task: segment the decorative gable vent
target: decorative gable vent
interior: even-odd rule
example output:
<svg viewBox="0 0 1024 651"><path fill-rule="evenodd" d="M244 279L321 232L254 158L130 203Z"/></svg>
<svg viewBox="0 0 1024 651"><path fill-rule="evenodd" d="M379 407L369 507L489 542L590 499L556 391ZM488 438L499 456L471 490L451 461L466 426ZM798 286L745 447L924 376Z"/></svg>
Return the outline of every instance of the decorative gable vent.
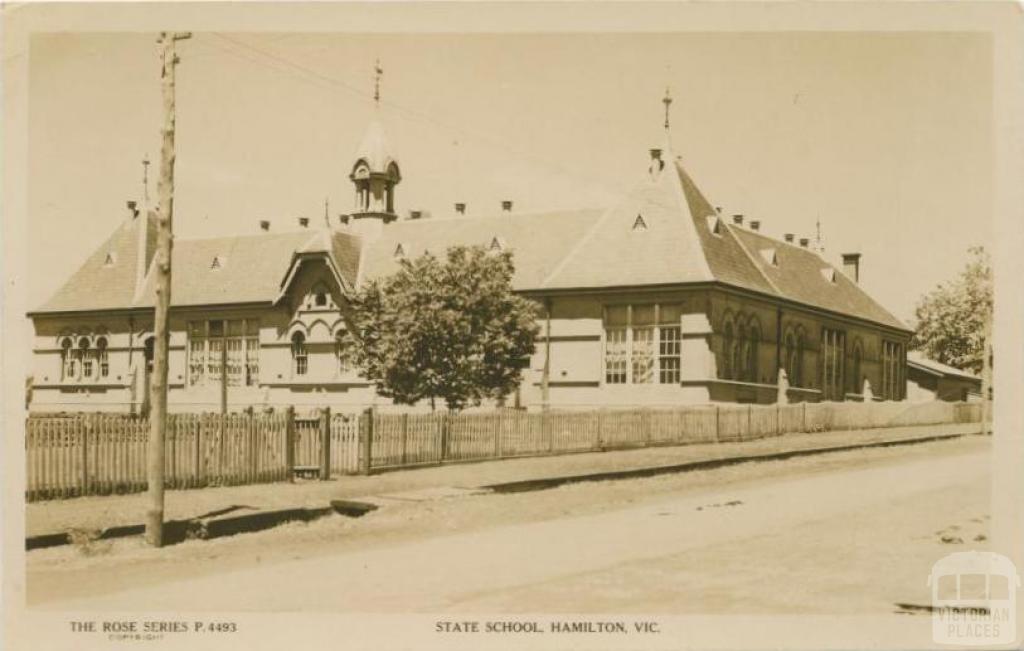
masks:
<svg viewBox="0 0 1024 651"><path fill-rule="evenodd" d="M721 235L723 227L722 223L720 219L717 215L709 215L706 217L708 228L713 235Z"/></svg>
<svg viewBox="0 0 1024 651"><path fill-rule="evenodd" d="M406 253L405 254L405 249L402 243L398 243L395 249L394 254L394 258L400 258L405 257Z"/></svg>
<svg viewBox="0 0 1024 651"><path fill-rule="evenodd" d="M632 231L646 231L648 227L641 214L637 214L637 216L632 227Z"/></svg>
<svg viewBox="0 0 1024 651"><path fill-rule="evenodd" d="M778 266L778 262L777 253L776 249L772 248L766 248L760 250L760 254L765 261L767 263L773 266Z"/></svg>
<svg viewBox="0 0 1024 651"><path fill-rule="evenodd" d="M821 271L822 275L825 279L831 283L836 283L836 272L834 268L822 268Z"/></svg>
<svg viewBox="0 0 1024 651"><path fill-rule="evenodd" d="M210 269L214 270L222 268L226 263L226 259L218 255L213 258L211 262Z"/></svg>
<svg viewBox="0 0 1024 651"><path fill-rule="evenodd" d="M108 252L104 261L103 266L110 267L114 265L116 261L116 258L113 252Z"/></svg>

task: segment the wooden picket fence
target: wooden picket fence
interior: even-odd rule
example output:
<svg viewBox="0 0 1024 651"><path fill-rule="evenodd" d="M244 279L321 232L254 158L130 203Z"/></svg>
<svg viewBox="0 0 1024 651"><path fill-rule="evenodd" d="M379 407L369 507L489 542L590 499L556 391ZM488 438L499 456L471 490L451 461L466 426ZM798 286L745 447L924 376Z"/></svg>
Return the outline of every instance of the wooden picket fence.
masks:
<svg viewBox="0 0 1024 651"><path fill-rule="evenodd" d="M790 433L955 423L980 422L981 403L933 403L804 403L789 405L734 405L647 409L550 410L544 411L500 410L484 413L382 413L369 409L360 414L333 414L327 409L296 417L293 408L277 413L169 414L165 443L165 481L170 489L285 481L305 472L326 480L331 476L454 462L599 451L649 446L745 441ZM27 500L142 491L146 489L149 420L122 414L79 413L28 417L26 425Z"/></svg>

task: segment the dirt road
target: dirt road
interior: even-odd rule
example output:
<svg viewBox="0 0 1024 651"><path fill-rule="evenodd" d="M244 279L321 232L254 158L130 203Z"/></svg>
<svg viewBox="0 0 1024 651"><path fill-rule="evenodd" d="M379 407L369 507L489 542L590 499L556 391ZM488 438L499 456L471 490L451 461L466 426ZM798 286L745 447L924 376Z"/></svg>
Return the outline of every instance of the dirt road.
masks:
<svg viewBox="0 0 1024 651"><path fill-rule="evenodd" d="M365 612L458 612L877 613L893 612L896 602L928 603L925 579L932 563L948 552L984 548L989 496L989 441L975 437L899 450L874 450L703 473L703 477L650 479L587 485L514 496L484 496L398 509L388 517L416 521L408 536L358 535L357 528L342 530L329 523L309 525L317 551L302 553L314 543L297 537L288 559L272 558L271 548L288 540L263 537L263 557L246 548L235 562L178 579L169 558L188 551L148 552L121 565L122 575L110 571L115 559L56 562L41 556L29 568L29 602L48 608L92 610L299 610ZM506 518L470 524L458 519L474 509L506 509ZM516 515L531 508L545 513L539 520ZM130 579L123 572L148 579L148 586ZM435 525L455 521L452 534ZM85 589L66 590L70 579ZM425 508L435 518L421 520ZM616 503L604 509L601 499Z"/></svg>

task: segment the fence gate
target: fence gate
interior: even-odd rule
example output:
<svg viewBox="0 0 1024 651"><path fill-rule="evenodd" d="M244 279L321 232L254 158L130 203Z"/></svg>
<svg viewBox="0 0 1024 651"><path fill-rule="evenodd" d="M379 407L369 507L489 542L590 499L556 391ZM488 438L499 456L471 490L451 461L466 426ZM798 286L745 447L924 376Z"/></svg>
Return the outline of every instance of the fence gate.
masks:
<svg viewBox="0 0 1024 651"><path fill-rule="evenodd" d="M318 415L308 417L296 417L294 421L294 470L297 475L310 475L319 473L322 461L321 417Z"/></svg>

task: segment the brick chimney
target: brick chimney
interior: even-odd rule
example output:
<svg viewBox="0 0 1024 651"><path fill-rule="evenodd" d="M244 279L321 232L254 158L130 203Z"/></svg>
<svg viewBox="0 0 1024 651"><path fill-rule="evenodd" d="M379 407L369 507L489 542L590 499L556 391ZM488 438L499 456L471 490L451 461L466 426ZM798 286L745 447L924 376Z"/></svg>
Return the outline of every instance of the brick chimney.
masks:
<svg viewBox="0 0 1024 651"><path fill-rule="evenodd" d="M744 216L741 214L735 214L731 217L733 217L733 222L735 225L742 226L744 220Z"/></svg>
<svg viewBox="0 0 1024 651"><path fill-rule="evenodd" d="M140 212L137 206L137 202L134 200L129 200L125 202L132 219L137 218Z"/></svg>
<svg viewBox="0 0 1024 651"><path fill-rule="evenodd" d="M413 220L417 220L421 218L422 216L422 211L420 210L411 210L409 213L409 218Z"/></svg>
<svg viewBox="0 0 1024 651"><path fill-rule="evenodd" d="M859 270L861 254L859 253L846 253L842 255L843 269L845 274L855 283L859 283Z"/></svg>
<svg viewBox="0 0 1024 651"><path fill-rule="evenodd" d="M513 203L511 200L503 200L501 203L502 211L508 213L512 211Z"/></svg>
<svg viewBox="0 0 1024 651"><path fill-rule="evenodd" d="M460 215L464 215L466 210L466 203L458 202L454 204L456 214Z"/></svg>
<svg viewBox="0 0 1024 651"><path fill-rule="evenodd" d="M309 218L305 217L299 217L298 220L299 225L303 228L308 228L309 224Z"/></svg>
<svg viewBox="0 0 1024 651"><path fill-rule="evenodd" d="M789 243L793 243L794 239L794 234L790 233L785 233L784 238L785 242Z"/></svg>
<svg viewBox="0 0 1024 651"><path fill-rule="evenodd" d="M799 243L802 248L808 248L809 242L809 238L800 238Z"/></svg>
<svg viewBox="0 0 1024 651"><path fill-rule="evenodd" d="M261 231L269 231L270 227L270 221L268 220L260 220L259 222L259 226Z"/></svg>
<svg viewBox="0 0 1024 651"><path fill-rule="evenodd" d="M749 223L750 229L754 231L759 231L761 222L758 220L751 220Z"/></svg>

